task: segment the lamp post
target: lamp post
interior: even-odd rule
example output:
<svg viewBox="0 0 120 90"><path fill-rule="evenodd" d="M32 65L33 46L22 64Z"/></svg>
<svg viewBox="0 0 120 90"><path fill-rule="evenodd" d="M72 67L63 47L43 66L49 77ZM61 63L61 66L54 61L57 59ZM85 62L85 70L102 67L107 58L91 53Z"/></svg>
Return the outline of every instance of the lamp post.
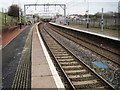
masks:
<svg viewBox="0 0 120 90"><path fill-rule="evenodd" d="M22 11L20 9L19 13L20 23L20 29L22 29L21 19Z"/></svg>
<svg viewBox="0 0 120 90"><path fill-rule="evenodd" d="M88 29L89 27L89 16L88 12L90 11L86 11L87 15L87 20L86 25Z"/></svg>
<svg viewBox="0 0 120 90"><path fill-rule="evenodd" d="M7 17L6 19L7 10L5 8L5 26L6 24L6 23L7 19L6 21Z"/></svg>
<svg viewBox="0 0 120 90"><path fill-rule="evenodd" d="M66 6L65 4L63 10L64 8L64 25L66 25Z"/></svg>
<svg viewBox="0 0 120 90"><path fill-rule="evenodd" d="M87 11L86 12L87 16L87 20L86 25L88 29L89 27L89 1L87 0Z"/></svg>
<svg viewBox="0 0 120 90"><path fill-rule="evenodd" d="M115 29L117 29L116 26L116 13L117 12L113 13L113 16Z"/></svg>
<svg viewBox="0 0 120 90"><path fill-rule="evenodd" d="M103 31L103 9L102 7L102 11L101 22L101 31Z"/></svg>

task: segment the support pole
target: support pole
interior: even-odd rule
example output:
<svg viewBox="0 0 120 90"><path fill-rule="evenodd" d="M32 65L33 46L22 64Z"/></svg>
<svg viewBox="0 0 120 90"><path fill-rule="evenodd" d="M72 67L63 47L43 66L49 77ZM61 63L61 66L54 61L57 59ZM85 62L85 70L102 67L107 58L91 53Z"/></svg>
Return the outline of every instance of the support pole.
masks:
<svg viewBox="0 0 120 90"><path fill-rule="evenodd" d="M24 20L25 18L24 26L26 23L26 13L25 4L24 7Z"/></svg>
<svg viewBox="0 0 120 90"><path fill-rule="evenodd" d="M87 0L87 30L89 27L89 1Z"/></svg>
<svg viewBox="0 0 120 90"><path fill-rule="evenodd" d="M88 12L90 11L87 11L87 28L89 28L89 15Z"/></svg>
<svg viewBox="0 0 120 90"><path fill-rule="evenodd" d="M6 24L6 14L7 12L5 8L5 10L5 26Z"/></svg>
<svg viewBox="0 0 120 90"><path fill-rule="evenodd" d="M66 5L64 5L64 23L66 26Z"/></svg>
<svg viewBox="0 0 120 90"><path fill-rule="evenodd" d="M102 11L101 22L101 31L103 31L103 9L102 7Z"/></svg>
<svg viewBox="0 0 120 90"><path fill-rule="evenodd" d="M44 13L45 11L45 3L44 5Z"/></svg>
<svg viewBox="0 0 120 90"><path fill-rule="evenodd" d="M22 29L21 17L21 13L22 15L21 11L19 11L20 23L20 29Z"/></svg>
<svg viewBox="0 0 120 90"><path fill-rule="evenodd" d="M39 6L44 6L44 12L48 12L49 10L49 6L60 6L64 11L64 24L66 24L66 5L64 4L25 4L24 7L24 12L25 22L26 20L26 14L27 16L26 11L27 10L26 7L27 6L31 7L29 6L36 6L34 7ZM47 7L48 5L48 9Z"/></svg>

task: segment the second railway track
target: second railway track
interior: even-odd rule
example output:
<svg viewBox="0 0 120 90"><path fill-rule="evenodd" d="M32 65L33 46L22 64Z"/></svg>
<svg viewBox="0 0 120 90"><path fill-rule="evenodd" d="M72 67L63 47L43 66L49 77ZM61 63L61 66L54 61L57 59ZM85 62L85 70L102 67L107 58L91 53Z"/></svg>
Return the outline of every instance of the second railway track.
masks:
<svg viewBox="0 0 120 90"><path fill-rule="evenodd" d="M112 90L114 88L111 85L101 78L89 68L80 60L74 56L71 52L62 45L48 32L47 31L45 27L44 28L44 24L41 24L40 27L40 33L42 37L44 40L44 41L52 54L59 66L65 75L69 83L73 89L94 89L99 88L103 90L104 89Z"/></svg>
<svg viewBox="0 0 120 90"><path fill-rule="evenodd" d="M81 46L85 46L84 47L91 50L96 53L101 55L106 58L107 58L112 61L118 64L120 64L119 60L120 56L119 49L119 42L116 49L116 47L112 45L112 46L106 45L106 43L107 42L103 43L105 42L98 40L97 41L91 40L89 39L93 39L91 37L87 36L88 37L90 38L86 38L86 36L80 35L79 36L79 32L78 34L73 32L68 31L70 30L65 30L58 27L53 26L47 23L48 28L50 28L56 32L73 41L81 45ZM111 45L112 42L108 42L107 44L110 44ZM101 43L103 44L100 44Z"/></svg>

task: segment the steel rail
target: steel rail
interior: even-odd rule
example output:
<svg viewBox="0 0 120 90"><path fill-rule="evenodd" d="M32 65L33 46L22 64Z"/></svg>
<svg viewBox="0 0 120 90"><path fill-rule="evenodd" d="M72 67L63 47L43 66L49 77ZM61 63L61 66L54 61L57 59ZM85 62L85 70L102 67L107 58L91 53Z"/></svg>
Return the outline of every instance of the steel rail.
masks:
<svg viewBox="0 0 120 90"><path fill-rule="evenodd" d="M76 89L77 86L77 84L81 84L81 88L85 87L84 88L88 88L89 87L90 88L90 87L93 88L94 87L94 88L97 88L97 86L96 87L94 87L93 82L92 85L91 84L89 84L90 82L89 80L93 79L94 80L94 82L98 82L99 84L95 84L98 85L98 88L100 88L100 86L99 86L101 83L100 82L101 82L105 84L102 84L103 85L103 87L101 87L101 88L107 87L105 85L108 85L108 87L113 89L113 87L110 86L110 85L108 85L108 83L104 82L104 80L101 80L101 78L99 78L98 76L96 76L96 74L91 70L82 61L81 64L80 64L80 62L79 63L77 63L78 61L80 61L80 60L78 60L79 59L74 56L71 52L67 50L63 45L60 45L60 43L57 40L55 40L54 36L53 36L49 33L48 30L46 30L46 26L42 26L42 29L40 30L41 35L43 38L48 47L48 46L50 51L51 51L52 54L56 60L59 66L60 66L63 72L65 75L70 83L72 85L73 89ZM77 79L75 79L71 77L72 79L69 78L71 76L69 74L72 74L73 75L73 74L76 74L77 75L78 73L83 72L84 70L82 70L83 66L84 68L87 72L91 72L88 74L93 75L92 77L94 77L94 79L93 78L87 78L89 82L88 84L86 84L87 86L85 86L83 85L83 87L82 87L82 84L80 83L80 80L78 80L79 83L76 83L76 85L75 85L75 82L73 82L75 80L76 81ZM78 67L79 67L78 71L77 71L77 66L74 67L74 64L73 64L73 67L72 64L69 65L69 64L67 64L67 62L70 62L72 59L74 60L75 59L74 63L77 63L76 65L79 64ZM68 70L74 68L75 70L74 70L72 72ZM83 82L85 80L83 79L82 83L86 83L86 82ZM59 47L54 47L54 45L59 46ZM61 62L64 62L64 63L60 64L60 60ZM67 57L75 57L70 59L70 58ZM54 53L59 53L58 57L57 54ZM79 70L80 68L82 66L81 70ZM66 66L63 65L61 64L65 64ZM76 72L74 73L74 71L76 70ZM86 75L86 72L85 75L82 75L85 76ZM52 40L49 39L52 38ZM62 57L62 58L59 58L59 57ZM76 62L76 59L77 59L77 62ZM66 61L63 60L65 59ZM66 52L66 54L64 54ZM61 53L63 53L62 55ZM61 54L61 56L59 56ZM74 80L72 81L72 79ZM77 87L80 88L80 87ZM46 41L46 40L48 40ZM56 43L58 43L56 44ZM64 51L62 52L62 51ZM69 60L67 61L67 60ZM79 65L81 65L79 66ZM65 70L66 69L66 71ZM83 78L85 78L83 77ZM47 29L48 29L48 28ZM54 38L54 39L53 38ZM68 54L68 55L67 54ZM66 55L67 55L67 56ZM71 56L72 55L72 56ZM66 63L66 64L65 63ZM63 66L64 66L64 67ZM78 72L78 73L77 73ZM76 73L77 73L77 74ZM83 73L84 74L84 73ZM92 74L91 74L92 73ZM93 74L94 74L94 75ZM95 77L94 77L95 76ZM80 78L79 79L80 79ZM82 79L81 80L82 80ZM95 80L94 80L95 79ZM74 85L73 84L74 84ZM79 86L79 85L78 85ZM90 86L91 85L91 86ZM92 87L93 86L93 87Z"/></svg>

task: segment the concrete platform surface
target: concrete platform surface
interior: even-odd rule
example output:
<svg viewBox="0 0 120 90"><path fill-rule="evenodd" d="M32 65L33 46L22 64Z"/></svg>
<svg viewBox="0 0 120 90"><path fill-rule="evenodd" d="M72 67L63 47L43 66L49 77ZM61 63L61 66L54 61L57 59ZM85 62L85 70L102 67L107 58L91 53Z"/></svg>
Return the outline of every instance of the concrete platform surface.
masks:
<svg viewBox="0 0 120 90"><path fill-rule="evenodd" d="M32 65L31 69L32 67L31 71L32 69L31 74L31 88L64 88L63 84L62 83L60 80L55 80L56 74L51 72L54 71L54 70L51 71L51 68L46 58L44 50L42 46L42 44L40 40L38 39L41 38L36 28L37 26L37 24L33 26L33 30L32 45ZM58 77L57 77L57 78L61 79ZM60 85L59 83L60 83L61 83ZM59 85L58 87L58 83Z"/></svg>
<svg viewBox="0 0 120 90"><path fill-rule="evenodd" d="M49 23L51 24L62 27L74 30L86 33L91 34L102 37L111 39L115 40L120 41L119 37L119 33L115 34L110 33L112 32L107 32L104 30L105 31L100 31L99 29L99 31L95 29L90 29L80 28L80 26L76 25L77 26L69 25L64 25L51 22Z"/></svg>

